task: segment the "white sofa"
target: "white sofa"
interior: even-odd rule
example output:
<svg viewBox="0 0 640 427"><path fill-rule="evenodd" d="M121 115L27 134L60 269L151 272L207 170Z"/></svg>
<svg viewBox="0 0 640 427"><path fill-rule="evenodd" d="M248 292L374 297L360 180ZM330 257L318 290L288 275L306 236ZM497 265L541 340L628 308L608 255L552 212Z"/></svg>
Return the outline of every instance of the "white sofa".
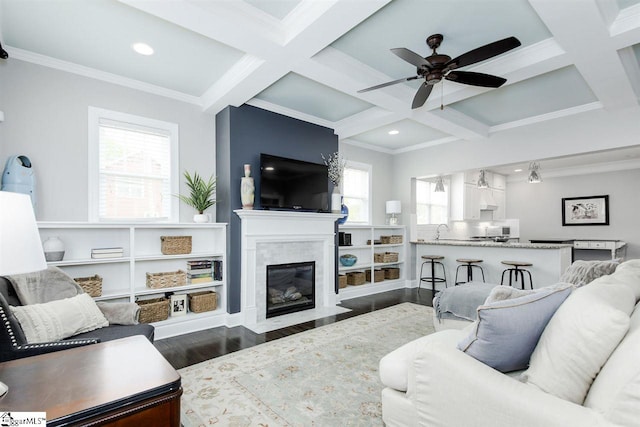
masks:
<svg viewBox="0 0 640 427"><path fill-rule="evenodd" d="M602 277L572 292L557 310L545 328L533 352L523 381L520 372L501 373L456 348L457 344L470 334L476 322L461 330L443 330L408 343L383 357L380 362L380 376L385 387L382 392L383 421L390 427L399 426L493 427L532 426L584 427L591 426L640 426L640 303L640 260L631 260L621 264L613 274ZM596 318L614 322L615 328L603 323L600 330L591 326Z"/></svg>

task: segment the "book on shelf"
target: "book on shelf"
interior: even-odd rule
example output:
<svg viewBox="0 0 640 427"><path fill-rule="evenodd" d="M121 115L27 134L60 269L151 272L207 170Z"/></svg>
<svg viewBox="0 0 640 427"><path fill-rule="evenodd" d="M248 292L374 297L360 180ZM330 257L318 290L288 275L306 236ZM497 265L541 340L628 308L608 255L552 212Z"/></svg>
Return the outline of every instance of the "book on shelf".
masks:
<svg viewBox="0 0 640 427"><path fill-rule="evenodd" d="M202 277L207 277L211 280L213 278L213 274L210 272L206 273L190 274L187 274L187 278L190 279L198 279Z"/></svg>
<svg viewBox="0 0 640 427"><path fill-rule="evenodd" d="M213 265L213 279L216 281L221 281L223 280L222 273L222 261L220 260L214 260Z"/></svg>
<svg viewBox="0 0 640 427"><path fill-rule="evenodd" d="M209 277L190 278L188 279L191 284L198 284L211 282L213 280L211 276L207 276Z"/></svg>
<svg viewBox="0 0 640 427"><path fill-rule="evenodd" d="M92 259L96 259L115 258L119 258L123 257L123 252L115 252L113 253L92 253L91 256Z"/></svg>
<svg viewBox="0 0 640 427"><path fill-rule="evenodd" d="M123 248L121 247L112 247L108 248L92 248L91 253L93 254L114 253L123 253Z"/></svg>

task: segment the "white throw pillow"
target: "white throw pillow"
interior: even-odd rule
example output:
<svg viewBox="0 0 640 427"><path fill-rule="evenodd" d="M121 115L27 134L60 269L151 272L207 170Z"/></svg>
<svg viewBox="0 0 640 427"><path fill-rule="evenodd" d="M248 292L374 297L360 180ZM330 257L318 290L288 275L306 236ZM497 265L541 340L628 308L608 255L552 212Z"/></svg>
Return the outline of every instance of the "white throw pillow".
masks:
<svg viewBox="0 0 640 427"><path fill-rule="evenodd" d="M34 304L23 306L11 307L12 311L20 323L28 343L38 343L56 341L81 333L108 326L108 321L99 309L93 299L87 294L83 293L73 297L40 304Z"/></svg>
<svg viewBox="0 0 640 427"><path fill-rule="evenodd" d="M630 379L635 377L640 385L640 365L637 360L640 353L640 304L637 304L631 319L631 324L628 332L604 365L594 381L585 400L583 405L606 415L619 400L622 390L630 386ZM640 394L638 397L637 405L640 405Z"/></svg>
<svg viewBox="0 0 640 427"><path fill-rule="evenodd" d="M521 380L536 386L546 392L575 403L582 404L595 377L628 330L630 321L629 316L633 309L635 301L633 293L629 287L619 284L598 285L594 282L575 290L559 308L548 324L531 356L529 369L523 373Z"/></svg>

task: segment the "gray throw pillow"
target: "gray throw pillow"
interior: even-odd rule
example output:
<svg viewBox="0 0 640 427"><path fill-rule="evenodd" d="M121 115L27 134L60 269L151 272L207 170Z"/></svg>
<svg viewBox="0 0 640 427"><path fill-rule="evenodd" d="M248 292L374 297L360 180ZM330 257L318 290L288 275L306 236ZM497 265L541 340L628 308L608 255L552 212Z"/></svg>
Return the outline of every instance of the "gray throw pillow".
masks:
<svg viewBox="0 0 640 427"><path fill-rule="evenodd" d="M579 260L575 261L569 266L560 279L561 282L571 283L577 287L585 285L602 276L613 274L620 262L618 258L613 260Z"/></svg>
<svg viewBox="0 0 640 427"><path fill-rule="evenodd" d="M570 284L563 284L537 290L511 299L494 300L491 295L486 299L493 302L478 307L478 319L469 336L459 342L457 348L489 366L502 372L508 372L527 368L532 353L536 346L539 339L547 324L557 309L573 290ZM503 290L498 286L496 292Z"/></svg>

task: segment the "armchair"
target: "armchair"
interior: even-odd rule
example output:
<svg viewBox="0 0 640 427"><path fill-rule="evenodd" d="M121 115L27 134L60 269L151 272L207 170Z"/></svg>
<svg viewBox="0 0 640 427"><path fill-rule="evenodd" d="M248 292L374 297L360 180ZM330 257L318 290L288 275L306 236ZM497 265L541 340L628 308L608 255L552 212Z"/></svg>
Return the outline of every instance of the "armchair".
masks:
<svg viewBox="0 0 640 427"><path fill-rule="evenodd" d="M113 325L74 336L60 341L29 344L19 323L9 307L22 305L11 283L5 277L0 277L0 362L52 352L126 337L136 335L143 335L152 342L154 337L154 327L148 324L128 325Z"/></svg>

